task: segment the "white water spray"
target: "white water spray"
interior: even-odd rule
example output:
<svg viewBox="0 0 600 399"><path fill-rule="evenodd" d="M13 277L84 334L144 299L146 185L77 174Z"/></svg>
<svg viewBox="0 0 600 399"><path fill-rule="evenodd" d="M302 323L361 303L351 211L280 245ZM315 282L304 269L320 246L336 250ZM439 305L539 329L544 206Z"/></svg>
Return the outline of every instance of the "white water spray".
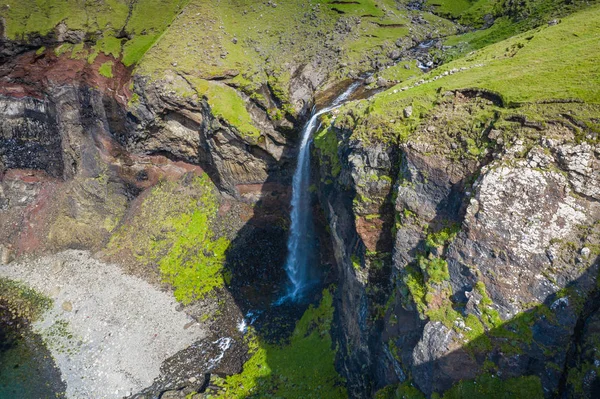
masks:
<svg viewBox="0 0 600 399"><path fill-rule="evenodd" d="M287 245L288 253L285 268L291 284L287 295L281 298L277 303L282 303L287 300L295 301L301 298L303 292L309 285L309 252L312 248L309 242L309 228L312 222L311 215L309 186L310 180L310 143L313 132L318 128L317 123L319 116L340 106L354 91L362 83L358 81L349 86L347 90L334 100L331 105L317 112L314 112L302 131L302 139L298 155L297 166L292 182L291 221L290 234Z"/></svg>

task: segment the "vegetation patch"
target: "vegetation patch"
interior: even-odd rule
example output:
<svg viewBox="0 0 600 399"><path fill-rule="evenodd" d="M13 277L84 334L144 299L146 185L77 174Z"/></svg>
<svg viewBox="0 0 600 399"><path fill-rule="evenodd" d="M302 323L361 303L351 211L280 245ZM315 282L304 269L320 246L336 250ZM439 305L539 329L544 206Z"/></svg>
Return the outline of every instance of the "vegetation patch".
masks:
<svg viewBox="0 0 600 399"><path fill-rule="evenodd" d="M315 398L347 398L347 393L344 387L344 381L334 369L335 351L330 333L333 316L333 298L329 290L324 290L322 300L318 307L310 306L303 316L297 323L289 344L281 346L264 343L254 336L250 339L251 358L246 362L242 373L217 380L216 384L224 389L218 396L224 398Z"/></svg>
<svg viewBox="0 0 600 399"><path fill-rule="evenodd" d="M113 78L113 65L114 65L112 61L107 61L100 65L98 72L103 76L109 78Z"/></svg>
<svg viewBox="0 0 600 399"><path fill-rule="evenodd" d="M442 394L433 392L432 399L463 399L467 398L480 399L502 399L523 398L540 399L544 397L543 390L539 377L535 376L527 376L505 379L490 373L485 373L473 380L461 381ZM389 386L377 392L375 396L376 399L425 399L425 395L408 380L402 384Z"/></svg>
<svg viewBox="0 0 600 399"><path fill-rule="evenodd" d="M105 55L114 57L116 60L120 57L122 45L123 40L112 36L108 36L103 38L97 42L95 48L99 51L103 52Z"/></svg>
<svg viewBox="0 0 600 399"><path fill-rule="evenodd" d="M193 83L195 90L197 94L206 98L209 105L214 116L222 119L232 126L236 128L242 136L250 139L255 140L260 136L260 130L253 125L252 119L246 108L246 103L236 90L226 85L201 79L191 78L188 80Z"/></svg>
<svg viewBox="0 0 600 399"><path fill-rule="evenodd" d="M544 397L544 393L540 379L536 376L526 376L511 378L505 380L495 375L487 373L480 376L473 380L460 382L444 393L440 398L447 399L477 398L494 399L502 399L523 398L540 399Z"/></svg>
<svg viewBox="0 0 600 399"><path fill-rule="evenodd" d="M414 386L410 380L408 380L401 384L388 386L376 392L375 399L425 399L426 397L418 388Z"/></svg>
<svg viewBox="0 0 600 399"><path fill-rule="evenodd" d="M26 0L7 0L0 9L6 20L5 34L11 40L25 40L31 35L47 35L54 31L60 23L64 23L69 30L85 32L96 41L93 54L101 51L118 59L121 52L121 32L125 32L129 35L123 48L123 63L127 66L137 63L148 49L154 44L171 23L175 17L185 6L189 0L139 0L132 2L121 0L111 0L82 3L78 0L48 1Z"/></svg>
<svg viewBox="0 0 600 399"><path fill-rule="evenodd" d="M406 141L413 134L431 112L443 99L444 94L454 90L473 89L499 94L505 107L528 107L532 103L546 101L570 101L574 99L591 104L600 104L600 94L595 88L600 84L600 75L595 72L595 66L600 55L600 48L591 44L600 41L600 7L596 5L564 18L561 23L553 26L544 26L489 46L435 69L419 78L411 79L368 100L352 103L343 107L342 111L349 114L351 118L340 117L336 123L353 130L353 137L365 141L383 141L387 142ZM481 156L486 143L467 142L466 154L476 158ZM403 112L408 107L412 108L410 113ZM403 68L399 65L392 68Z"/></svg>
<svg viewBox="0 0 600 399"><path fill-rule="evenodd" d="M4 278L0 278L0 302L5 302L9 310L15 317L22 318L30 322L37 320L42 314L52 306L52 300L34 290L22 283Z"/></svg>
<svg viewBox="0 0 600 399"><path fill-rule="evenodd" d="M475 1L461 0L457 1L451 0L429 0L428 3L434 6L434 12L442 16L458 20L462 24L478 27L486 26L486 29L478 29L461 35L451 36L444 43L449 46L456 46L450 53L450 57L455 57L500 41L523 32L546 24L550 20L566 16L588 5L588 2L580 0L525 0L516 2L508 0L479 0Z"/></svg>
<svg viewBox="0 0 600 399"><path fill-rule="evenodd" d="M214 186L206 174L199 176L188 175L178 182L161 182L146 194L138 212L112 236L107 249L112 253L124 251L130 253L142 264L158 267L163 281L173 286L176 299L186 304L203 297L214 289L224 285L228 274L221 272L229 242L225 237L215 238L212 228L218 207Z"/></svg>
<svg viewBox="0 0 600 399"><path fill-rule="evenodd" d="M425 245L430 250L434 248L442 247L446 246L453 241L456 236L460 230L461 226L459 225L461 224L453 223L448 226L444 227L436 232L432 232L427 235Z"/></svg>
<svg viewBox="0 0 600 399"><path fill-rule="evenodd" d="M434 284L439 284L450 279L447 263L444 259L432 256L426 257L422 255L417 255L417 262L422 272L424 272L427 277L427 281L428 281Z"/></svg>
<svg viewBox="0 0 600 399"><path fill-rule="evenodd" d="M341 165L338 154L338 139L335 131L331 126L327 126L316 134L313 139L314 147L320 151L318 151L320 162L327 166L330 173L333 177L337 177L341 171Z"/></svg>

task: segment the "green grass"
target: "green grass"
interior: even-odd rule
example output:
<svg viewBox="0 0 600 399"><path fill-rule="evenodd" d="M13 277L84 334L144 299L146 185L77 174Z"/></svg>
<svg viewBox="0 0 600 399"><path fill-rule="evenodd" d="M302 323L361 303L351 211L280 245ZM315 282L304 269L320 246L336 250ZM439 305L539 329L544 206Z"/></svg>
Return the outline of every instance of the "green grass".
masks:
<svg viewBox="0 0 600 399"><path fill-rule="evenodd" d="M327 165L332 176L334 177L338 176L341 171L341 165L338 154L338 140L334 129L328 127L323 129L315 135L313 140L314 146L318 151L320 162ZM325 123L326 127L328 124L326 121Z"/></svg>
<svg viewBox="0 0 600 399"><path fill-rule="evenodd" d="M426 4L432 7L435 14L452 19L457 20L462 24L474 27L480 27L484 22L484 16L489 15L495 16L502 12L503 6L499 4L503 1L501 0L427 0Z"/></svg>
<svg viewBox="0 0 600 399"><path fill-rule="evenodd" d="M107 248L109 253L130 252L141 264L157 266L164 282L173 286L176 299L185 304L203 297L214 289L225 285L226 274L221 271L229 243L228 239L214 237L212 226L218 207L213 185L205 174L194 178L189 182L161 182L146 196L137 213L112 236Z"/></svg>
<svg viewBox="0 0 600 399"><path fill-rule="evenodd" d="M222 266L225 260L225 252L229 245L229 241L222 237L215 240L210 230L210 209L196 210L190 215L183 215L177 219L173 220L173 228L179 234L166 256L159 261L159 267L165 281L171 284L175 289L175 297L186 305L195 299L202 298L216 287L223 286ZM204 205L209 199L204 197L203 201Z"/></svg>
<svg viewBox="0 0 600 399"><path fill-rule="evenodd" d="M403 282L407 288L416 306L419 313L423 315L426 311L427 307L426 299L427 291L427 287L424 280L423 274L417 269L411 266L407 266L404 271Z"/></svg>
<svg viewBox="0 0 600 399"><path fill-rule="evenodd" d="M447 15L457 19L460 15L469 9L473 4L470 0L429 0L425 3L429 6L434 7L434 11L438 14Z"/></svg>
<svg viewBox="0 0 600 399"><path fill-rule="evenodd" d="M336 66L330 78L332 82L338 79L347 79L347 73L373 69L370 61L373 56L386 57L390 49L396 49L395 40L407 36L424 38L429 31L434 29L452 32L451 24L441 18L428 14L433 26L420 26L410 33L411 20L405 11L398 10L394 0L362 0L357 4L333 4L328 0L293 0L277 3L277 7L268 6L265 2L257 0L242 2L231 0L191 0L166 31L147 52L145 47L139 51L144 54L137 68L137 73L159 79L176 72L189 78L211 80L217 78L258 100L263 99L260 89L266 83L281 103L277 109L267 110L274 120L283 117L282 113L295 114L290 98L289 85L291 77L298 72L297 66L308 64L327 49L321 38L331 37L333 47L339 47L339 53L334 56ZM361 17L361 23L348 35L332 35L340 18ZM124 59L126 65L131 63L127 55L130 44L125 44ZM341 9L345 14L340 15L333 8ZM229 107L226 100L222 108ZM311 9L317 10L311 17ZM382 54L382 45L387 48Z"/></svg>
<svg viewBox="0 0 600 399"><path fill-rule="evenodd" d="M110 36L103 38L96 43L97 50L102 52L108 56L112 56L116 59L120 58L122 43L123 40Z"/></svg>
<svg viewBox="0 0 600 399"><path fill-rule="evenodd" d="M445 246L452 242L460 230L461 226L455 223L441 229L436 232L432 232L428 234L426 240L425 244L428 249L436 248L441 246Z"/></svg>
<svg viewBox="0 0 600 399"><path fill-rule="evenodd" d="M81 0L49 1L29 0L7 0L0 9L6 17L6 36L10 39L26 40L29 35L38 34L44 36L52 32L59 23L64 22L69 29L86 32L91 38L97 40L95 49L118 58L121 52L121 39L116 38L123 29L130 37L123 49L123 63L127 66L137 63L143 55L154 43L168 27L175 17L187 4L188 0L135 0L129 19L129 1L121 0L109 0L92 2Z"/></svg>
<svg viewBox="0 0 600 399"><path fill-rule="evenodd" d="M422 75L424 73L417 66L416 60L412 60L410 61L400 62L400 68L387 68L382 71L377 75L389 81L395 81L402 82L411 78L417 77ZM409 67L408 69L404 66L406 65Z"/></svg>
<svg viewBox="0 0 600 399"><path fill-rule="evenodd" d="M417 256L417 263L422 271L424 272L427 277L427 281L435 284L439 284L444 281L449 280L449 275L447 263L444 259L439 258L435 257L431 257L427 258L421 255Z"/></svg>
<svg viewBox="0 0 600 399"><path fill-rule="evenodd" d="M354 129L353 136L364 140L406 140L434 108L443 93L449 90L472 88L482 89L497 93L507 107L526 106L537 101L575 99L592 104L600 104L600 67L600 47L596 45L600 40L600 6L596 5L563 19L559 25L539 28L481 49L463 58L444 65L420 78L427 80L437 76L443 76L437 80L401 91L400 87L407 87L417 82L415 78L377 95L369 100L349 104L342 109L353 113L350 126L340 126ZM409 105L413 106L413 115L409 118L402 117L402 110ZM482 151L476 142L469 153ZM442 74L453 70L457 72L446 77ZM336 122L340 123L346 120L342 114Z"/></svg>
<svg viewBox="0 0 600 399"><path fill-rule="evenodd" d="M407 91L395 97L401 97L429 93L441 87L448 89L471 87L484 88L502 94L506 102L525 102L549 99L562 99L575 98L590 102L600 102L600 93L595 89L600 82L600 74L597 63L600 56L600 49L595 45L600 39L600 7L595 6L564 19L562 23L556 26L542 28L522 34L508 40L487 47L463 59L451 63L429 74L434 76L457 67L472 67L473 69ZM481 63L485 67L475 67Z"/></svg>
<svg viewBox="0 0 600 399"><path fill-rule="evenodd" d="M113 71L112 69L114 64L112 61L107 61L100 65L98 72L103 76L109 78L113 78Z"/></svg>
<svg viewBox="0 0 600 399"><path fill-rule="evenodd" d="M361 270L361 262L359 257L355 255L352 255L351 258L352 265L354 269L354 270L359 271Z"/></svg>
<svg viewBox="0 0 600 399"><path fill-rule="evenodd" d="M238 130L243 137L255 140L260 136L260 130L253 125L252 119L246 108L246 103L235 89L221 83L200 79L190 78L189 81L193 83L197 94L206 98L209 105L214 116L223 120Z"/></svg>
<svg viewBox="0 0 600 399"><path fill-rule="evenodd" d="M310 306L296 325L289 344L281 346L263 343L255 337L250 342L252 356L244 365L242 373L217 380L216 384L225 389L216 396L222 398L284 398L293 399L297 398L318 399L323 398L334 399L347 397L343 379L339 376L334 367L335 351L330 333L333 316L333 297L329 291L325 290L319 307Z"/></svg>
<svg viewBox="0 0 600 399"><path fill-rule="evenodd" d="M511 399L515 398L538 399L544 398L544 393L540 379L536 376L526 376L511 378L505 380L497 376L490 374L483 374L474 380L468 381L461 381L443 394L442 399L461 399L465 398L474 399Z"/></svg>
<svg viewBox="0 0 600 399"><path fill-rule="evenodd" d="M413 385L409 380L401 384L388 386L376 392L375 399L425 399L426 397L420 390Z"/></svg>
<svg viewBox="0 0 600 399"><path fill-rule="evenodd" d="M60 22L64 22L70 29L91 32L97 30L114 32L125 24L128 12L128 8L124 0L113 0L98 2L88 2L81 0L65 0L61 1L51 0L47 1L31 0L6 0L0 7L1 12L6 18L6 36L10 39L26 39L29 34L37 33L45 35L51 32Z"/></svg>

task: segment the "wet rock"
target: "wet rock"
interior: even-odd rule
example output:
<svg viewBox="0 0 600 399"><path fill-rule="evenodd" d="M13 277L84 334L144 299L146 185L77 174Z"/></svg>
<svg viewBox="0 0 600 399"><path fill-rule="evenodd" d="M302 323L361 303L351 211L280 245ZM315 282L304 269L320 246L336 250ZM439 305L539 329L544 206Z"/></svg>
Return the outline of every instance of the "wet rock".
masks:
<svg viewBox="0 0 600 399"><path fill-rule="evenodd" d="M0 95L0 163L6 168L27 168L44 170L52 176L62 176L64 167L61 147L63 143L61 132L59 132L59 123L56 118L56 110L52 103L32 98L13 98Z"/></svg>

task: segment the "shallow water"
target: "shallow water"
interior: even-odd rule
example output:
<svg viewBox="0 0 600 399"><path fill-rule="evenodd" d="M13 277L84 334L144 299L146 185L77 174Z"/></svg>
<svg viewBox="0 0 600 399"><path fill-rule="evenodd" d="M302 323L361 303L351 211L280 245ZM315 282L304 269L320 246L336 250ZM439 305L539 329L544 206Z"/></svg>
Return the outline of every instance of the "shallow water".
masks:
<svg viewBox="0 0 600 399"><path fill-rule="evenodd" d="M39 335L35 334L23 320L14 320L6 308L0 303L0 399L30 399L63 398L66 387L61 379L61 375L50 354Z"/></svg>

